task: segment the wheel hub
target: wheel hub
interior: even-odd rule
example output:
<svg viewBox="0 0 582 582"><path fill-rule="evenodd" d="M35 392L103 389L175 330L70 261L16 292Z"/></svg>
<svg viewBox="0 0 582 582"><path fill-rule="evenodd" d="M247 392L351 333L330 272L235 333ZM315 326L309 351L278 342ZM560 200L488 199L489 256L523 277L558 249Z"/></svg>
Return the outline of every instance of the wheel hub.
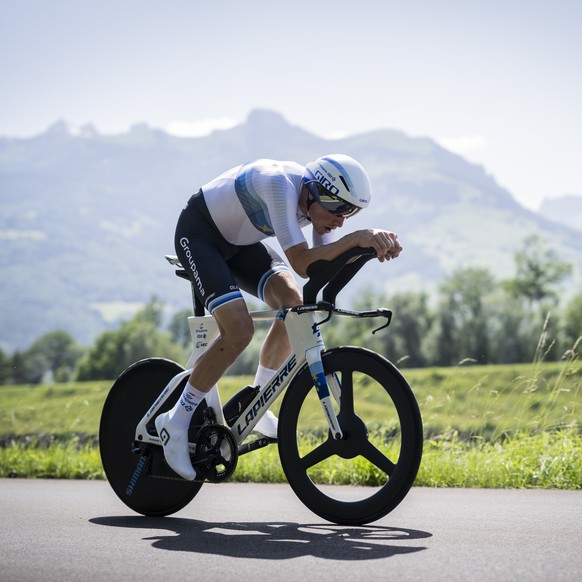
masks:
<svg viewBox="0 0 582 582"><path fill-rule="evenodd" d="M341 412L338 419L343 432L344 438L340 440L334 440L334 452L339 456L346 459L355 458L361 454L365 445L368 441L368 430L365 424L355 413L342 417Z"/></svg>

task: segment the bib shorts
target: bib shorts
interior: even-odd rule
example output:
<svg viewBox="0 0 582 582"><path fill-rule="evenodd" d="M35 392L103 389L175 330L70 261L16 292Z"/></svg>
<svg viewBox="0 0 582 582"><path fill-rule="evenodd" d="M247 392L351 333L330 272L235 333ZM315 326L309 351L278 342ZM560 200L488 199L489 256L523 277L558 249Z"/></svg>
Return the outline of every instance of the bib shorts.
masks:
<svg viewBox="0 0 582 582"><path fill-rule="evenodd" d="M196 294L209 313L229 302L243 298L242 290L264 301L264 288L271 276L278 272L291 270L279 254L261 241L247 246L239 246L229 243L219 231L208 210L202 189L191 197L179 216L175 233L175 250L180 261L189 276Z"/></svg>

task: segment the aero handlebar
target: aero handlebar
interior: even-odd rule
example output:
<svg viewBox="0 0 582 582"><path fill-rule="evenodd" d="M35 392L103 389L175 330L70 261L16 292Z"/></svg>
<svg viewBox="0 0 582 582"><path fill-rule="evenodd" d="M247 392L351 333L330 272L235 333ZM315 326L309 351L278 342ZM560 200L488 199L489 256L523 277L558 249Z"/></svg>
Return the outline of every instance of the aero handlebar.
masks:
<svg viewBox="0 0 582 582"><path fill-rule="evenodd" d="M303 286L303 300L305 305L316 304L319 291L323 289L322 299L334 306L337 295L350 281L364 265L368 261L376 257L376 251L372 248L363 248L355 247L343 253L331 261L319 260L309 265L306 272L310 280ZM347 261L356 257L351 263Z"/></svg>

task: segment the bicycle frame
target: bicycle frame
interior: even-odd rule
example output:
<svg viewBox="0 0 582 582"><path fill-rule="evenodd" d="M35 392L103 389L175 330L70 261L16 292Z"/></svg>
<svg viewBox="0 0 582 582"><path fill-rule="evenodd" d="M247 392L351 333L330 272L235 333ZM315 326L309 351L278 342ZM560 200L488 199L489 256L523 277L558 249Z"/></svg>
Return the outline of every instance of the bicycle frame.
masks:
<svg viewBox="0 0 582 582"><path fill-rule="evenodd" d="M370 311L353 311L335 308L335 297L366 262L375 256L375 250L354 248L330 261L318 261L310 266L307 271L309 279L303 290L304 305L288 309L255 311L249 313L253 320L267 320L280 319L284 321L292 348L291 354L269 382L259 389L258 394L242 413L231 429L238 447L246 439L262 416L299 373L308 365L326 419L333 439L340 440L343 436L333 404L334 399L339 407L341 390L338 379L335 375L325 376L322 360L322 354L325 348L319 325L327 322L333 313L355 317L386 317L387 323L381 329L389 325L392 313L387 308ZM136 427L135 442L162 445L159 437L148 432L147 425L156 415L164 403L190 374L198 358L218 334L218 325L211 315L203 315L204 309L197 300L195 291L192 286L195 316L188 318L193 346L193 351L188 361L186 370L176 375L167 385ZM217 423L225 425L219 391L216 387L210 390L206 399L207 405L213 409ZM318 324L314 316L317 311L328 312L327 318ZM182 267L176 257L165 256L172 265ZM175 273L188 280L186 271L180 270ZM323 289L323 301L317 302L318 292ZM191 450L195 447L190 443Z"/></svg>
<svg viewBox="0 0 582 582"><path fill-rule="evenodd" d="M270 381L260 388L258 394L242 413L231 429L238 447L248 437L259 420L306 364L309 366L320 401L332 434L337 440L343 436L333 407L331 391L335 399L339 404L340 394L339 385L335 377L326 378L322 364L321 355L325 348L319 325L316 321L315 312L323 310L318 305L296 307L291 309L256 311L249 313L254 320L266 320L283 319L291 342L292 352ZM137 442L161 445L160 438L147 430L147 425L155 416L164 403L191 373L192 367L203 352L218 334L217 323L211 315L188 317L193 346L193 350L187 364L188 369L175 376L166 386L148 411L137 425L135 438ZM225 424L218 388L214 388L208 393L207 403L213 410L218 423Z"/></svg>
<svg viewBox="0 0 582 582"><path fill-rule="evenodd" d="M127 506L144 515L161 516L175 513L184 507L196 496L204 482L217 483L227 480L236 469L238 457L266 446L276 441L281 465L290 486L304 504L322 518L340 524L362 525L384 516L400 503L414 482L422 455L422 421L419 408L411 388L393 364L381 355L358 346L341 346L326 349L320 328L334 315L381 318L387 320L372 333L389 326L392 312L385 308L366 311L353 311L335 308L336 295L375 254L373 250L354 248L330 261L318 261L308 267L302 305L289 309L250 312L253 320L283 320L293 351L267 385L255 390L240 391L227 407L228 424L225 420L218 387L214 387L204 398L205 403L195 411L188 438L192 464L200 478L191 482L180 478L168 467L153 420L177 399L194 367L201 364L199 358L218 335L218 325L212 316L206 315L192 282L194 317L188 318L192 343L192 352L185 369L175 362L154 357L134 363L116 380L104 404L99 431L100 453L106 475L114 491ZM379 470L379 487L366 489L361 497L344 499L330 495L312 479L311 469L335 456L349 460L361 457ZM366 417L363 402L385 403L392 438L377 444L370 437ZM250 437L258 422L284 390L286 391L279 415L279 440L264 436ZM322 418L316 421L315 439L311 439L311 404L316 391L329 429L320 434ZM175 257L167 257L170 263L180 268L175 274L188 280L187 275ZM247 393L253 399L241 413L240 404L247 401ZM375 390L371 397L368 388Z"/></svg>

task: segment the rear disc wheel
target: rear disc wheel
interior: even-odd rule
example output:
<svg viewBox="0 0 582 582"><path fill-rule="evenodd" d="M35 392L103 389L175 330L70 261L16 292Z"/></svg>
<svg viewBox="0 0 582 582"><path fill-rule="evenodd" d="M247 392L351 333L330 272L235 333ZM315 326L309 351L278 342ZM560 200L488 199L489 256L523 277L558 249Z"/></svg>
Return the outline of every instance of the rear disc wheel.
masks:
<svg viewBox="0 0 582 582"><path fill-rule="evenodd" d="M150 358L136 363L123 372L111 389L104 405L100 422L99 439L101 459L107 479L117 496L130 508L138 513L150 516L161 516L173 514L186 506L199 491L203 483L199 481L187 481L181 478L166 465L161 446L135 443L136 427L165 387L173 377L185 370L176 363L160 358ZM174 404L182 391L185 378L157 413L168 411ZM154 417L147 426L150 433L155 434Z"/></svg>

